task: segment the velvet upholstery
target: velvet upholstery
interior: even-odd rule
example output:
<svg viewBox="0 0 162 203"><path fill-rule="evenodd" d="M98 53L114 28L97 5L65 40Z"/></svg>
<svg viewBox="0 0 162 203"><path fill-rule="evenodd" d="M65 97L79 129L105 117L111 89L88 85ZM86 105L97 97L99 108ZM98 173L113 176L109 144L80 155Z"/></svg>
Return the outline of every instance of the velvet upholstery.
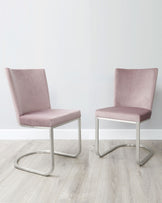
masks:
<svg viewBox="0 0 162 203"><path fill-rule="evenodd" d="M147 109L142 108L130 107L114 106L116 107L111 107L100 109L96 111L96 116L99 117L112 119L123 120L129 121L140 122L150 118L151 116L151 111Z"/></svg>
<svg viewBox="0 0 162 203"><path fill-rule="evenodd" d="M22 125L37 126L51 127L55 127L62 124L67 122L78 118L81 116L80 111L71 110L57 109L49 109L45 110L36 112L30 113L20 116L20 122Z"/></svg>
<svg viewBox="0 0 162 203"><path fill-rule="evenodd" d="M49 96L47 81L44 69L12 69L6 68L6 70L11 90L16 109L19 122L22 125L36 126L47 127L54 127L65 123L72 120L79 118L81 117L80 111L71 110L55 109L51 109L50 103Z"/></svg>
<svg viewBox="0 0 162 203"><path fill-rule="evenodd" d="M136 122L140 122L150 118L151 116L152 107L157 78L158 70L157 68L153 68L149 69L116 69L115 74L115 86L114 105L113 107L103 108L105 109L100 109L96 111L96 117L100 117L114 119L130 121Z"/></svg>
<svg viewBox="0 0 162 203"><path fill-rule="evenodd" d="M10 83L11 88L13 93L15 103L17 110L19 116L30 112L42 110L51 108L50 107L50 103L48 89L46 77L44 69L6 69Z"/></svg>
<svg viewBox="0 0 162 203"><path fill-rule="evenodd" d="M116 69L115 76L115 106L123 106L136 107L150 109L151 111L153 101L156 82L158 72L158 68L154 68L150 69Z"/></svg>

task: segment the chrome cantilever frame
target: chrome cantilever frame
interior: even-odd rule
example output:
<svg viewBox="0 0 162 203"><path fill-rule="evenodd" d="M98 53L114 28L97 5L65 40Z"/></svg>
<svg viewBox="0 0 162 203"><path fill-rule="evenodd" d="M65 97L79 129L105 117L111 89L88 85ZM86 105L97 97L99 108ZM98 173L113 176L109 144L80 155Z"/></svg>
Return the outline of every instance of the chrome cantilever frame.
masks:
<svg viewBox="0 0 162 203"><path fill-rule="evenodd" d="M141 166L145 164L153 155L153 152L151 150L144 146L140 144L140 122L134 122L121 120L111 119L104 118L98 117L96 117L96 127L95 131L96 135L96 152L99 157L103 157L108 154L121 147L136 147L136 161L139 166ZM106 152L100 153L99 135L99 120L105 120L121 122L136 124L136 144L124 144L118 145L114 147L111 149L104 151ZM141 160L140 159L140 148L142 148L147 151L148 151L148 155Z"/></svg>
<svg viewBox="0 0 162 203"><path fill-rule="evenodd" d="M36 151L25 154L21 156L16 159L14 164L15 168L19 169L20 170L36 174L44 176L49 176L54 170L54 155L58 155L67 157L74 158L78 156L81 152L81 118L77 119L74 120L77 120L78 120L78 150L76 154L70 154L62 152L55 152L54 149L54 144L53 127L50 128L50 150L46 150ZM19 161L23 158L27 156L33 155L34 154L50 154L51 158L51 164L50 168L47 172L43 172L36 170L28 168L22 167L19 165ZM67 122L63 124L70 123L68 122ZM73 120L69 122L75 121Z"/></svg>

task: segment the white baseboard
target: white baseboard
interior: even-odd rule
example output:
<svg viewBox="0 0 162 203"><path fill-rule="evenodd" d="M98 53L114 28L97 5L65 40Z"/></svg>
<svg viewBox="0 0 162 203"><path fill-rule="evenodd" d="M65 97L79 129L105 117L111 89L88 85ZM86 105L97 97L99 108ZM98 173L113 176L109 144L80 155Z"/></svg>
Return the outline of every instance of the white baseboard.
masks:
<svg viewBox="0 0 162 203"><path fill-rule="evenodd" d="M48 136L49 131L46 129L0 129L0 140L26 140L49 139L49 134ZM117 140L115 139L124 140L133 140L136 138L135 131L134 129L101 129L100 132L100 137L101 139L112 140ZM141 129L141 139L144 140L162 140L162 129ZM77 130L75 129L55 129L54 131L55 139L77 139ZM95 138L95 130L93 129L83 129L82 132L82 139L85 140L94 140Z"/></svg>

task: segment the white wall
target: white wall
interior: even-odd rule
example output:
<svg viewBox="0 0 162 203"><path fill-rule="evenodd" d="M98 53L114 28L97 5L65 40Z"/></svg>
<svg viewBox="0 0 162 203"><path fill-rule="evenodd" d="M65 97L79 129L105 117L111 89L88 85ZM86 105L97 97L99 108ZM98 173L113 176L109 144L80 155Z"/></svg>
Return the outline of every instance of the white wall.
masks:
<svg viewBox="0 0 162 203"><path fill-rule="evenodd" d="M144 124L144 128L162 128L162 34L162 0L60 0L0 0L0 128L18 128L8 86L4 72L4 67L19 68L34 68L45 67L47 75L49 86L52 106L60 108L70 108L81 109L82 113L82 124L83 128L94 128L94 113L96 108L109 106L113 104L113 82L114 70L116 67L131 68L145 68L156 67L160 68L152 118L148 123ZM121 124L107 123L102 127L117 128L130 128L131 126ZM73 128L73 124L68 127Z"/></svg>

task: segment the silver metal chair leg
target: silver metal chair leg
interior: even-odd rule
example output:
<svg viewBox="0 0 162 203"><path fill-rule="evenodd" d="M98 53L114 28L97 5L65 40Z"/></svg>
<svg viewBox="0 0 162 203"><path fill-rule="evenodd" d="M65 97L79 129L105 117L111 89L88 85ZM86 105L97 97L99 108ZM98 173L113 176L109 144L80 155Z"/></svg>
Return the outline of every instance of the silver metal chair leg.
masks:
<svg viewBox="0 0 162 203"><path fill-rule="evenodd" d="M140 124L138 121L136 124L136 160L137 164L140 164Z"/></svg>
<svg viewBox="0 0 162 203"><path fill-rule="evenodd" d="M153 152L149 149L146 147L142 145L140 145L140 122L137 122L136 125L136 160L137 164L141 166L145 164L153 155ZM148 151L147 157L146 155L141 161L140 158L140 148L142 148Z"/></svg>
<svg viewBox="0 0 162 203"><path fill-rule="evenodd" d="M124 144L118 145L102 153L100 151L99 134L99 120L100 119L96 118L96 125L95 129L96 139L96 154L100 156L98 157L103 157L108 154L119 148L124 147L136 147L136 158L137 164L141 166L145 164L153 155L153 152L145 146L140 144L140 124L138 121L136 124L136 144ZM140 148L142 148L147 151L148 151L148 155L140 161Z"/></svg>
<svg viewBox="0 0 162 203"><path fill-rule="evenodd" d="M77 157L81 152L81 118L79 118L78 121L78 152L77 150L76 154L70 154L62 152L56 152L55 150L54 154L57 155L68 157L73 158Z"/></svg>
<svg viewBox="0 0 162 203"><path fill-rule="evenodd" d="M15 168L19 169L20 170L36 174L44 176L48 176L53 172L54 168L54 152L53 154L54 148L53 132L53 128L50 128L50 152L49 151L37 151L28 153L23 155L19 157L15 160L15 165L14 163ZM51 166L49 170L50 171L44 172L43 172L36 170L24 167L22 167L19 165L19 161L23 158L27 156L29 156L35 154L48 154L50 153L51 157Z"/></svg>
<svg viewBox="0 0 162 203"><path fill-rule="evenodd" d="M15 168L16 168L20 170L36 174L44 176L49 176L54 170L54 155L58 155L67 157L74 158L78 156L81 152L81 118L79 118L78 121L78 150L76 154L71 154L60 152L54 152L54 147L53 128L50 128L50 150L46 150L36 151L25 154L21 156L16 159L14 164ZM19 161L23 158L27 156L33 155L34 154L50 154L51 158L51 166L48 172L43 172L36 170L24 167L22 167L19 165Z"/></svg>
<svg viewBox="0 0 162 203"><path fill-rule="evenodd" d="M96 154L100 156L101 157L102 156L99 151L99 120L100 119L96 118L95 123L95 134L96 140L95 138L96 142Z"/></svg>

